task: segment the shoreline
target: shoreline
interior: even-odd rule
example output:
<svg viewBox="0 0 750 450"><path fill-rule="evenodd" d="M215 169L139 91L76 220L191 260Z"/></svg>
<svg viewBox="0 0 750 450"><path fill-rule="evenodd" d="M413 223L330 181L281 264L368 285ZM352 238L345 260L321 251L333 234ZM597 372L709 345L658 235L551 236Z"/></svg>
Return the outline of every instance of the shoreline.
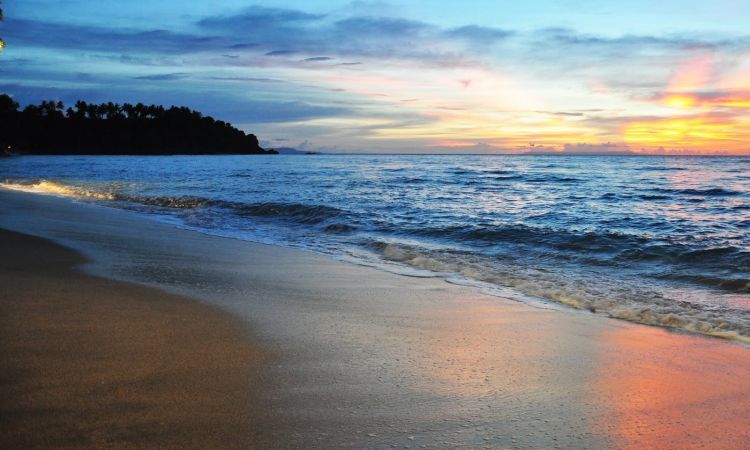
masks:
<svg viewBox="0 0 750 450"><path fill-rule="evenodd" d="M750 432L743 426L750 418L746 405L750 398L750 354L745 347L724 341L566 311L542 309L476 292L473 288L450 285L439 279L416 279L348 264L298 250L214 237L147 220L125 211L105 209L64 199L19 193L0 192L0 226L49 238L84 252L93 262L85 267L88 272L156 287L223 309L250 326L259 344L279 357L264 374L275 382L265 394L275 422L294 425L288 442L297 445L338 447L453 446L527 448L666 445L677 447L739 447L750 445ZM710 426L711 434L699 431Z"/></svg>
<svg viewBox="0 0 750 450"><path fill-rule="evenodd" d="M187 225L165 214L151 215L145 212L83 200L84 199L121 201L131 199L119 197L115 194L98 192L69 186L52 181L43 180L30 185L0 183L0 191L21 192L50 196L88 205L93 208L105 208L129 212L147 220L152 220L178 228L216 238L237 240L243 242L297 250L332 259L347 264L353 264L403 276L411 276L440 279L452 284L474 288L483 294L506 300L510 299L532 306L568 309L570 311L589 312L598 317L624 321L636 324L655 327L678 333L685 333L729 341L750 348L750 336L739 331L725 320L715 320L710 316L680 316L679 311L676 315L671 311L659 311L655 313L651 305L626 305L620 308L614 307L612 302L584 301L559 294L553 298L534 298L532 293L530 298L523 294L507 292L497 293L497 289L502 287L480 279L473 279L459 271L444 273L429 267L432 263L443 264L440 260L429 262L430 256L426 256L428 263L421 262L415 265L398 255L395 259L383 258L377 262L369 260L357 261L340 254L336 255L314 248L271 241L250 239L231 234L220 233ZM410 270L427 273L426 276L411 274ZM397 255L405 250L397 247L395 251Z"/></svg>

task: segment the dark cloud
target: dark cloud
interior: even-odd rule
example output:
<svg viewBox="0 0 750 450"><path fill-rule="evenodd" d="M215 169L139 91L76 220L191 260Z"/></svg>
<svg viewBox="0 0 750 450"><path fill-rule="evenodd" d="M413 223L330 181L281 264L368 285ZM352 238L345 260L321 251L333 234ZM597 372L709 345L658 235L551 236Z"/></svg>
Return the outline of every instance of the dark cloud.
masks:
<svg viewBox="0 0 750 450"><path fill-rule="evenodd" d="M693 35L685 34L672 34L660 36L638 35L627 35L608 37L581 33L567 28L547 28L538 31L536 35L537 42L542 45L553 45L573 47L593 48L591 47L618 49L652 49L656 47L683 49L714 49L722 47L750 46L750 37L744 36L721 39L714 39L702 37L697 34Z"/></svg>
<svg viewBox="0 0 750 450"><path fill-rule="evenodd" d="M229 49L238 50L243 50L250 49L258 47L258 43L236 43L238 44L233 44L228 47Z"/></svg>
<svg viewBox="0 0 750 450"><path fill-rule="evenodd" d="M188 73L184 73L180 72L181 73L173 73L157 74L137 76L132 78L139 80L164 81L169 81L180 80L188 77L189 75Z"/></svg>
<svg viewBox="0 0 750 450"><path fill-rule="evenodd" d="M255 6L247 9L239 14L207 17L199 21L198 25L205 28L211 28L223 31L229 30L243 32L250 30L262 30L272 28L287 27L291 25L296 25L318 21L326 17L325 15L311 14L291 9L269 8Z"/></svg>
<svg viewBox="0 0 750 450"><path fill-rule="evenodd" d="M484 57L495 47L491 44L511 39L530 46L527 52L529 58L545 60L547 55L555 55L560 60L596 59L615 54L625 56L634 52L648 52L655 48L687 49L750 46L750 38L746 36L729 39L709 39L694 35L644 36L631 35L608 37L584 34L565 28L549 28L530 33L519 33L509 30L472 25L446 29L427 22L400 18L356 15L339 19L322 14L314 14L291 9L252 7L235 14L203 18L192 24L192 33L159 29L145 30L101 27L69 23L53 23L22 19L7 20L3 37L11 45L71 50L86 50L124 54L172 56L208 52L227 56L226 60L239 58L238 52L270 56L283 56L297 54L310 61L322 61L322 54L330 58L378 58L410 60L420 64L457 65L488 60ZM562 47L567 53L559 54Z"/></svg>
<svg viewBox="0 0 750 450"><path fill-rule="evenodd" d="M287 81L279 79L266 78L246 77L228 77L214 76L209 79L220 81L238 81L260 83L287 83Z"/></svg>
<svg viewBox="0 0 750 450"><path fill-rule="evenodd" d="M297 53L296 51L290 50L274 50L265 53L265 56L284 56L291 55Z"/></svg>
<svg viewBox="0 0 750 450"><path fill-rule="evenodd" d="M374 37L378 39L387 38L389 39L394 38L414 37L429 32L435 31L438 27L422 22L405 19L385 17L353 17L337 21L333 26L334 32L355 39L360 39L366 37L370 38Z"/></svg>
<svg viewBox="0 0 750 450"><path fill-rule="evenodd" d="M141 31L117 29L65 23L53 23L22 19L8 20L3 31L5 41L9 45L71 50L88 50L124 53L132 52L145 53L188 53L207 50L212 50L229 45L229 39L225 37L206 35L194 35L163 30L145 30Z"/></svg>
<svg viewBox="0 0 750 450"><path fill-rule="evenodd" d="M306 58L302 61L313 62L319 62L328 61L334 59L334 58L323 56L317 56L319 57L314 57Z"/></svg>

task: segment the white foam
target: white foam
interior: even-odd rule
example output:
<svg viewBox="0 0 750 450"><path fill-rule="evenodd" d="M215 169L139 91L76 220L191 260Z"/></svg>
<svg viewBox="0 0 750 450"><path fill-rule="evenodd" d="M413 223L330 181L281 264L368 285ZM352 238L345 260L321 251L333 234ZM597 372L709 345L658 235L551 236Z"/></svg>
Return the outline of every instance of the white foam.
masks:
<svg viewBox="0 0 750 450"><path fill-rule="evenodd" d="M750 324L744 316L721 317L714 311L703 309L694 304L688 304L655 295L647 291L628 290L623 287L618 291L609 291L602 287L595 291L585 288L574 280L562 280L546 277L544 273L522 272L520 268L506 272L499 270L487 261L481 261L475 256L421 249L389 242L383 249L383 259L403 264L414 269L437 272L449 282L477 287L488 294L549 308L553 302L580 310L586 310L618 319L649 325L676 329L728 339L750 344Z"/></svg>
<svg viewBox="0 0 750 450"><path fill-rule="evenodd" d="M38 194L51 195L66 197L85 197L103 200L111 200L116 199L112 193L94 191L77 186L69 185L47 180L41 180L32 184L20 183L14 183L10 182L0 183L0 187L11 190L19 191Z"/></svg>

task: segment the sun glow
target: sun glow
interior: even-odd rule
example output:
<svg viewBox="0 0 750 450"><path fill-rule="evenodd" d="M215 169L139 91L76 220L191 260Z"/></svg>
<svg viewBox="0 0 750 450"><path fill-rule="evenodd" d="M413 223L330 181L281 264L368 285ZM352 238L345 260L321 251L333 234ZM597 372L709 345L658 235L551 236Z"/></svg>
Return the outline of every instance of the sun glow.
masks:
<svg viewBox="0 0 750 450"><path fill-rule="evenodd" d="M732 83L739 78L731 75L715 76L715 62L712 56L701 55L687 60L673 75L663 94L653 97L653 103L657 106L678 112L661 111L661 116L648 117L625 122L620 129L625 142L634 147L648 148L673 149L695 153L720 153L738 154L750 152L750 93Z"/></svg>
<svg viewBox="0 0 750 450"><path fill-rule="evenodd" d="M697 152L703 150L722 150L732 153L737 153L747 150L750 137L747 127L750 123L741 124L723 117L699 116L693 117L668 118L659 120L638 121L627 123L623 128L624 139L628 144L641 146L654 147L669 146L675 148L689 149Z"/></svg>

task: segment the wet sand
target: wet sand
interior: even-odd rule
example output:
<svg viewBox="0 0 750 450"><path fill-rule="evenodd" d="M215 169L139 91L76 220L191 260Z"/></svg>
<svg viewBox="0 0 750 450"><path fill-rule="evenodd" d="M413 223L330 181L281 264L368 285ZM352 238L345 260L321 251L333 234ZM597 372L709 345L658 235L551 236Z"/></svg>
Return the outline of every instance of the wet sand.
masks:
<svg viewBox="0 0 750 450"><path fill-rule="evenodd" d="M80 254L38 238L0 230L0 384L0 448L79 448L96 447L243 448L262 440L263 427L271 423L257 396L260 379L258 369L268 358L252 341L238 320L209 306L149 288L82 274L73 268L86 261Z"/></svg>
<svg viewBox="0 0 750 450"><path fill-rule="evenodd" d="M442 280L400 276L291 249L205 235L139 217L129 212L78 203L68 199L0 191L0 226L55 240L82 252L93 261L85 266L87 272L163 289L223 309L250 326L258 346L273 353L273 363L259 365L260 377L274 382L258 384L258 398L270 414L272 440L280 447L480 448L749 448L750 436L750 349L732 342L633 324L551 305L541 308L486 295L473 288L451 285Z"/></svg>

